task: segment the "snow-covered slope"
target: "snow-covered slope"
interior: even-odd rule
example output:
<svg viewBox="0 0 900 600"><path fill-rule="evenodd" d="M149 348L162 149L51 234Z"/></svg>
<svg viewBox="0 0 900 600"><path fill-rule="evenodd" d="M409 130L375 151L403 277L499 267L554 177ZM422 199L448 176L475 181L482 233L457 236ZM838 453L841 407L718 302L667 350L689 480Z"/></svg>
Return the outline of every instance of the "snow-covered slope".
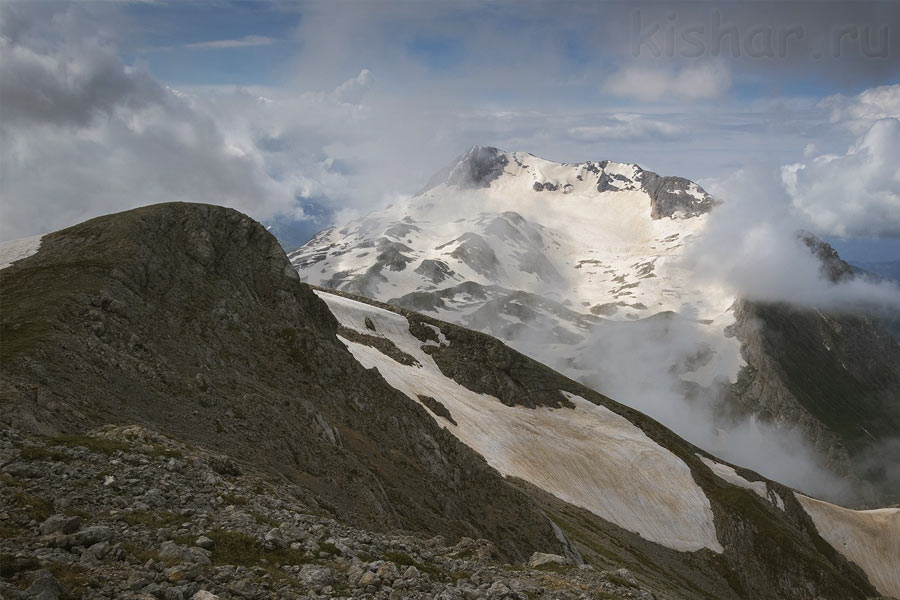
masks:
<svg viewBox="0 0 900 600"><path fill-rule="evenodd" d="M43 234L14 240L0 242L0 269L8 268L12 263L28 257L34 254L39 250Z"/></svg>
<svg viewBox="0 0 900 600"><path fill-rule="evenodd" d="M490 297L502 296L503 290L523 290L560 303L578 313L622 320L644 317L666 310L680 310L686 302L696 307L698 319L714 318L727 309L733 299L694 288L675 262L686 242L703 227L712 199L695 184L676 178L661 178L634 165L610 162L571 164L557 164L523 153L502 153L493 149L475 148L462 158L455 169L496 169L493 179L460 180L453 169L446 180L438 179L417 196L342 227L327 229L289 256L306 282L386 300L418 291L450 290L432 307L439 315L459 320L485 303L466 289L452 289L463 281L502 288L487 291ZM667 191L668 197L681 198L684 205L664 218L653 214L662 210L645 187L661 179L677 181L681 187ZM487 157L475 158L472 153L488 153Z"/></svg>
<svg viewBox="0 0 900 600"><path fill-rule="evenodd" d="M846 558L859 566L879 592L889 597L900 598L900 509L890 508L871 510L851 510L799 494L794 495L811 517L820 535Z"/></svg>
<svg viewBox="0 0 900 600"><path fill-rule="evenodd" d="M681 458L649 437L640 427L610 409L565 390L558 391L564 403L557 407L513 405L489 394L477 393L444 373L431 354L452 343L437 324L417 322L435 334L425 341L411 331L410 320L402 314L324 291L317 291L341 326L338 337L364 367L377 369L387 383L424 407L436 422L486 459L489 465L507 477L516 477L661 546L688 553L705 549L721 554L728 551L721 540L729 538L716 528L728 520L713 510L709 485ZM698 453L695 468L708 468L721 480L763 500L770 507L769 524L781 519L795 523L800 506L809 514L818 533L844 557L859 566L880 593L900 598L900 509L858 511L843 508L799 494L782 495L785 489L759 477L752 481L739 474L735 468ZM785 499L800 502L789 508Z"/></svg>
<svg viewBox="0 0 900 600"><path fill-rule="evenodd" d="M558 357L553 366L578 377L576 357L582 356L597 323L640 320L662 313L679 313L696 343L692 353L701 356L683 373L684 378L706 386L718 377L733 380L743 362L738 342L724 333L735 317L728 311L735 299L720 289L698 286L679 260L687 243L704 227L713 199L694 183L675 177L660 177L633 164L611 162L558 164L524 153L507 153L491 148L474 147L414 197L346 225L325 230L289 256L304 281L389 302L495 335L537 358Z"/></svg>
<svg viewBox="0 0 900 600"><path fill-rule="evenodd" d="M401 315L335 295L318 292L342 325L362 334L387 338L401 351L416 359L417 364L402 364L372 346L341 338L356 359L367 368L376 368L389 384L425 406L422 397L435 398L449 413L447 417L434 416L457 437L480 454L503 475L521 478L572 504L579 506L651 541L683 552L707 548L721 553L709 501L692 478L690 469L682 460L647 437L640 429L608 409L571 394L565 396L575 407L563 408L508 406L493 396L475 393L444 375L430 355L421 350L423 343L410 333L407 319Z"/></svg>
<svg viewBox="0 0 900 600"><path fill-rule="evenodd" d="M784 510L784 504L783 500L775 490L769 490L765 481L750 481L739 475L733 467L715 461L704 456L698 454L698 458L716 474L717 476L731 484L752 491L762 498L773 503L779 509Z"/></svg>

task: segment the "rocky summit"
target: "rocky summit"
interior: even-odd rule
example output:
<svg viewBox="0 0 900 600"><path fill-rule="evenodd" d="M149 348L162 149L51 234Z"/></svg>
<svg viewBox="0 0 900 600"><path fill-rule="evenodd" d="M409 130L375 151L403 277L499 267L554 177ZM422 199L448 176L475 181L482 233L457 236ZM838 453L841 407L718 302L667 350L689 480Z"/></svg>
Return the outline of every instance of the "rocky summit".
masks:
<svg viewBox="0 0 900 600"><path fill-rule="evenodd" d="M813 498L716 457L682 439L660 423L512 349L492 336L377 301L306 285L266 228L232 209L196 204L163 204L107 216L0 249L2 343L0 391L0 595L11 598L267 598L271 597L500 599L573 598L845 600L900 596L900 509L853 511ZM480 240L460 235L450 250L472 268L494 265ZM494 181L496 157L478 155L479 163L458 176ZM397 267L409 253L390 242L371 247ZM654 221L696 219L677 210ZM543 176L541 195L563 182ZM431 279L446 271L435 263ZM642 181L632 169L630 185Z"/></svg>

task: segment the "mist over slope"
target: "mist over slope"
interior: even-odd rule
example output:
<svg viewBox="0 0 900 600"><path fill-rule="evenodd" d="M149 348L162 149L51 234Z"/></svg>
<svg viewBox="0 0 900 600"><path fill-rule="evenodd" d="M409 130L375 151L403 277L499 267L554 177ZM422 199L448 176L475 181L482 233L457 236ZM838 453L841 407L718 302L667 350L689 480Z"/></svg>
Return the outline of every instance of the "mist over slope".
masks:
<svg viewBox="0 0 900 600"><path fill-rule="evenodd" d="M737 228L760 222L714 199L695 183L676 177L663 177L634 165L605 161L562 165L526 154L475 146L433 177L419 194L359 220L325 230L289 256L304 281L421 311L500 337L525 353L602 392L650 414L706 450L808 491L847 501L875 501L880 494L899 495L900 483L884 464L871 463L877 447L887 447L900 431L900 348L877 320L846 314L853 299L869 291L861 284L836 285L819 272L820 259L793 232L785 239L773 237L772 256L740 255L741 248L725 251ZM780 258L787 268L797 266L825 312L801 308L800 328L788 327L793 313L778 295L744 298L727 260L739 260L749 268L771 268ZM810 399L818 383L807 380L807 372L828 371L847 403L826 416ZM784 340L802 350L795 367L782 368ZM842 340L855 349L839 356L827 350ZM868 485L846 484L847 475ZM879 293L899 295L892 289L879 287Z"/></svg>

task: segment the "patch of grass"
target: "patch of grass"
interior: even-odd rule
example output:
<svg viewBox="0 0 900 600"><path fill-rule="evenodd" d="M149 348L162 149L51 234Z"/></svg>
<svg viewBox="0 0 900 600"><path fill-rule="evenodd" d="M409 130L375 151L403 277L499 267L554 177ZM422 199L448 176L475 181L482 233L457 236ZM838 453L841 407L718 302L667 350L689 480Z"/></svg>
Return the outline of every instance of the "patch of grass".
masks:
<svg viewBox="0 0 900 600"><path fill-rule="evenodd" d="M319 552L337 556L341 555L341 551L332 543L327 542L319 543Z"/></svg>
<svg viewBox="0 0 900 600"><path fill-rule="evenodd" d="M32 557L24 558L18 558L11 554L0 554L0 577L7 579L11 579L20 573L35 570L41 567L38 560Z"/></svg>
<svg viewBox="0 0 900 600"><path fill-rule="evenodd" d="M15 478L7 473L2 473L0 476L0 482L7 486L14 487L25 487L26 484L22 481Z"/></svg>
<svg viewBox="0 0 900 600"><path fill-rule="evenodd" d="M145 564L147 561L152 560L158 563L167 563L160 556L158 550L154 547L149 547L130 542L122 542L122 548L137 559L140 563Z"/></svg>
<svg viewBox="0 0 900 600"><path fill-rule="evenodd" d="M421 572L427 574L433 578L444 581L456 581L456 580L469 577L472 574L461 572L453 572L449 573L432 564L417 561L405 553L388 551L384 553L384 559L393 563L399 566L414 566Z"/></svg>
<svg viewBox="0 0 900 600"><path fill-rule="evenodd" d="M64 510L64 514L71 517L76 516L80 517L85 523L92 517L91 513L83 509L75 507L69 507Z"/></svg>
<svg viewBox="0 0 900 600"><path fill-rule="evenodd" d="M61 451L37 446L29 446L20 449L20 459L24 461L45 461L68 462L72 459L68 455Z"/></svg>
<svg viewBox="0 0 900 600"><path fill-rule="evenodd" d="M18 537L26 531L20 527L14 525L6 524L0 524L0 539L12 539Z"/></svg>
<svg viewBox="0 0 900 600"><path fill-rule="evenodd" d="M230 565L251 567L259 566L265 569L274 576L280 573L279 565L297 565L311 562L311 558L306 557L303 551L289 548L278 548L271 550L266 549L260 540L250 535L221 529L209 531L207 536L214 541L211 558L214 565Z"/></svg>
<svg viewBox="0 0 900 600"><path fill-rule="evenodd" d="M278 525L277 521L271 518L254 511L249 512L257 524L262 525L266 525L274 527Z"/></svg>
<svg viewBox="0 0 900 600"><path fill-rule="evenodd" d="M226 505L230 505L241 506L248 504L249 500L245 497L239 495L231 494L223 494L222 497Z"/></svg>
<svg viewBox="0 0 900 600"><path fill-rule="evenodd" d="M180 459L184 457L183 453L178 450L155 445L150 451L145 454L153 458L163 457Z"/></svg>
<svg viewBox="0 0 900 600"><path fill-rule="evenodd" d="M17 506L26 517L40 523L52 515L54 511L53 502L45 498L39 496L28 494L20 490L15 490L12 495L13 504Z"/></svg>
<svg viewBox="0 0 900 600"><path fill-rule="evenodd" d="M535 570L547 572L558 573L566 573L572 570L573 567L571 565L567 565L556 563L546 563L535 567Z"/></svg>
<svg viewBox="0 0 900 600"><path fill-rule="evenodd" d="M83 435L66 435L47 438L45 442L47 446L80 447L96 453L111 455L118 451L128 451L131 447L126 443L121 441L94 437Z"/></svg>
<svg viewBox="0 0 900 600"><path fill-rule="evenodd" d="M621 587L625 587L635 589L639 589L640 586L630 581L629 580L614 573L610 573L605 576L606 580L612 583Z"/></svg>
<svg viewBox="0 0 900 600"><path fill-rule="evenodd" d="M184 516L171 512L136 511L130 512L121 513L121 519L128 524L132 526L140 526L148 528L156 528L169 527L181 524L185 520Z"/></svg>
<svg viewBox="0 0 900 600"><path fill-rule="evenodd" d="M57 580L62 585L64 592L61 597L65 600L82 598L86 596L85 592L95 581L89 574L88 570L80 566L62 563L51 563L45 567Z"/></svg>

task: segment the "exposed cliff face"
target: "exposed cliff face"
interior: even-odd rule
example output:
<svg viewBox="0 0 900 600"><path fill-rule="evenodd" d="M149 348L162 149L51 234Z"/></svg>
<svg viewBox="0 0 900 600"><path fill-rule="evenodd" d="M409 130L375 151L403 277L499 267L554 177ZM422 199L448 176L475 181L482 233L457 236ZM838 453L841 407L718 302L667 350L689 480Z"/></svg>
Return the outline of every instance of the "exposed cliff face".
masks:
<svg viewBox="0 0 900 600"><path fill-rule="evenodd" d="M476 145L471 148L445 169L436 174L426 185L426 190L440 184L452 185L462 188L470 188L489 187L491 182L502 175L504 167L508 164L509 160L505 153L495 147L485 147Z"/></svg>
<svg viewBox="0 0 900 600"><path fill-rule="evenodd" d="M297 277L276 240L257 223L232 210L206 205L174 204L149 207L97 219L44 237L39 253L0 271L2 302L2 425L46 434L75 433L106 423L137 423L228 454L244 463L288 478L308 490L309 503L352 523L383 529L401 528L455 537L464 536L493 538L509 558L525 558L533 551L558 551L559 543L547 519L475 455L434 423L428 413L385 384L377 372L365 370L335 338L338 326L328 309Z"/></svg>
<svg viewBox="0 0 900 600"><path fill-rule="evenodd" d="M878 320L861 316L829 314L782 305L740 302L735 312L737 319L734 330L743 343L742 349L747 365L734 388L736 401L741 410L778 425L799 428L827 460L833 470L862 479L873 486L862 497L871 502L880 495L900 497L900 483L885 473L885 466L897 461L884 453L897 452L890 443L900 430L900 353L890 332ZM874 460L873 453L881 453L881 460Z"/></svg>
<svg viewBox="0 0 900 600"><path fill-rule="evenodd" d="M671 218L677 214L687 218L695 217L708 212L718 203L701 188L692 182L684 178L673 176L660 176L650 171L642 170L640 177L641 186L647 192L651 199L651 215L653 219Z"/></svg>

